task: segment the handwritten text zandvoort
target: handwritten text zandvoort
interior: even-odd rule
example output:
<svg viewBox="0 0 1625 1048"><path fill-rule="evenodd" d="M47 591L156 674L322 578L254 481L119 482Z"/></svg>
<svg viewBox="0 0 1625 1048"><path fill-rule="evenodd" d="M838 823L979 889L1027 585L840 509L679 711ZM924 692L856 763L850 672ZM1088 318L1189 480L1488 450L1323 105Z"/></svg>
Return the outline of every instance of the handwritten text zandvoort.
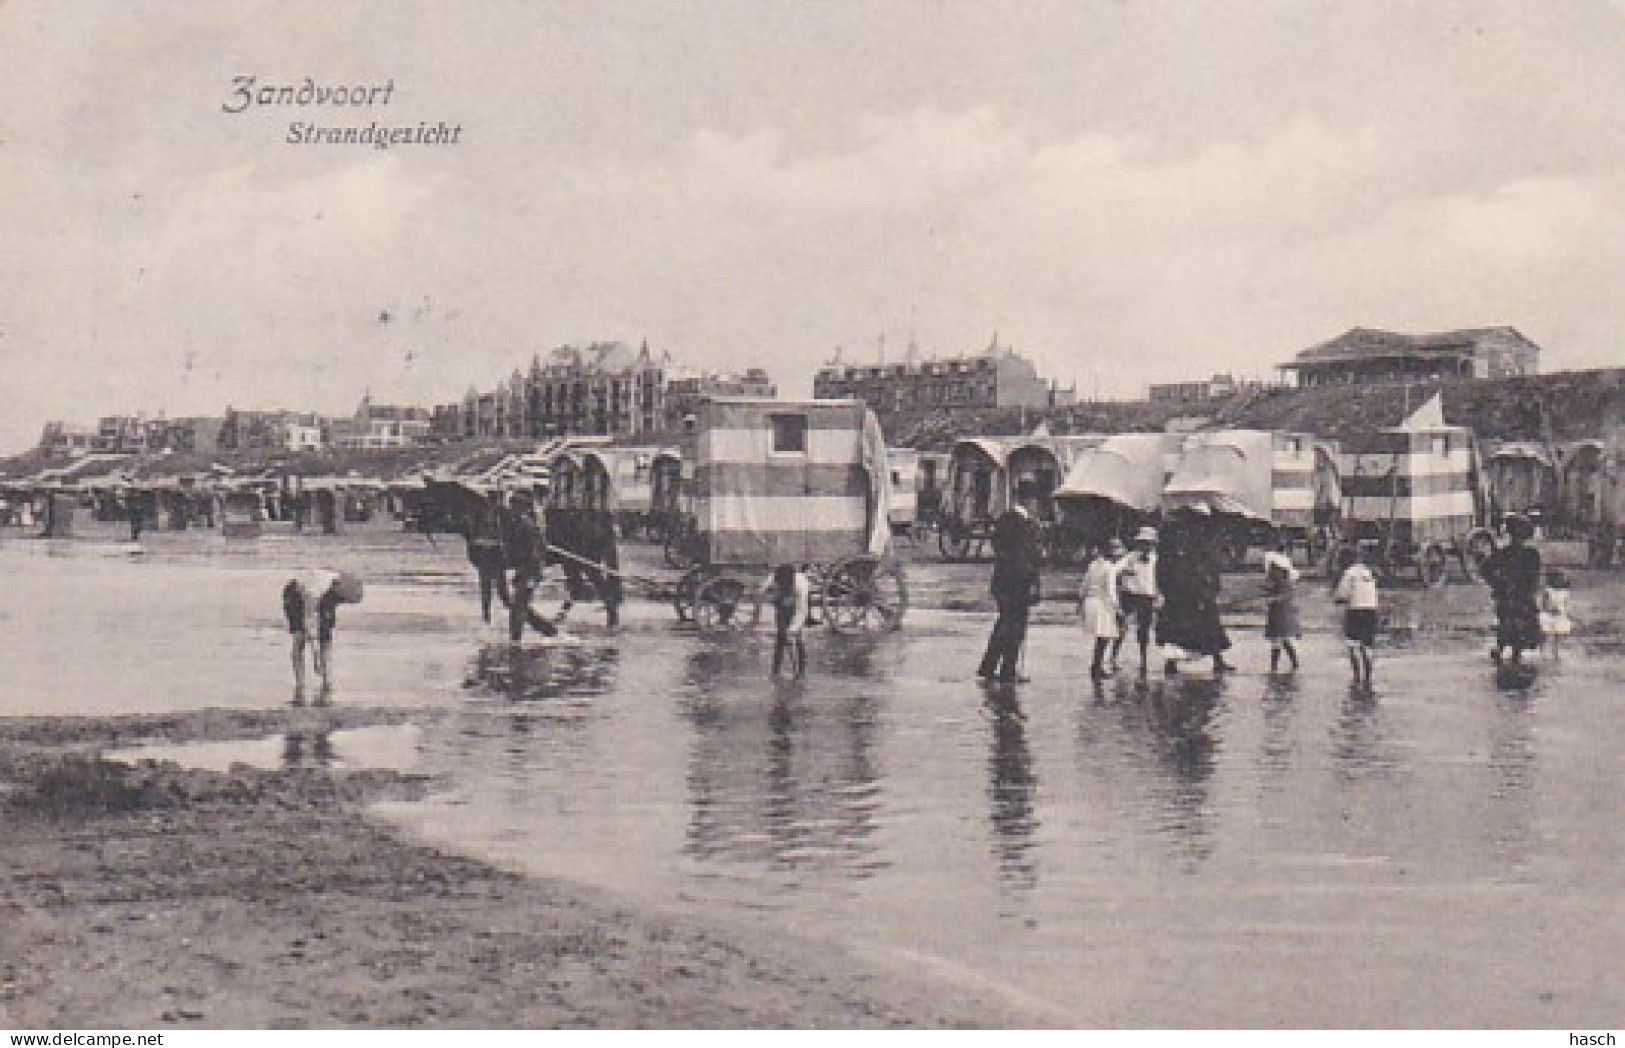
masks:
<svg viewBox="0 0 1625 1048"><path fill-rule="evenodd" d="M396 85L392 78L376 83L321 83L308 76L292 83L262 83L256 75L234 76L220 111L236 116L257 108L322 109L326 108L375 109L393 105ZM462 139L462 124L443 121L390 122L374 120L363 123L325 124L312 120L297 120L288 124L284 140L289 145L358 145L381 149L409 145L458 145Z"/></svg>

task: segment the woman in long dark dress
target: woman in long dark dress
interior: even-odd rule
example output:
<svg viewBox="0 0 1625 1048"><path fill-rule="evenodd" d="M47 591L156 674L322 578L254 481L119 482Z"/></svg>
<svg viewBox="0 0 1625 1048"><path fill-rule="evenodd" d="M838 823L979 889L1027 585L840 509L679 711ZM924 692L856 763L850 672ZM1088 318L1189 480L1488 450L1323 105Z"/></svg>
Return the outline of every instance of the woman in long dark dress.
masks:
<svg viewBox="0 0 1625 1048"><path fill-rule="evenodd" d="M1218 599L1221 587L1220 563L1210 522L1184 513L1175 515L1156 569L1157 584L1164 601L1157 625L1157 641L1161 646L1180 649L1196 656L1213 658L1215 673L1233 669L1223 658L1223 652L1230 648L1230 641L1222 624ZM1178 659L1165 654L1165 673L1178 672Z"/></svg>
<svg viewBox="0 0 1625 1048"><path fill-rule="evenodd" d="M1506 658L1513 665L1521 664L1523 651L1541 648L1542 640L1539 613L1539 596L1542 583L1542 568L1540 553L1528 543L1535 531L1528 518L1516 514L1506 522L1509 544L1497 550L1484 562L1483 575L1490 586L1496 615L1496 644L1490 655L1498 665Z"/></svg>

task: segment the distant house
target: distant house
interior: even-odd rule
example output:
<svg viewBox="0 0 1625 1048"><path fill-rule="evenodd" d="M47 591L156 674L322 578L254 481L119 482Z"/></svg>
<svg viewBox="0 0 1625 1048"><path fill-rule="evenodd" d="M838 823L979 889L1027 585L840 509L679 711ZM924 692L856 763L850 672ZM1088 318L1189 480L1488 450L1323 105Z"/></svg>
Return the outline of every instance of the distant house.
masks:
<svg viewBox="0 0 1625 1048"><path fill-rule="evenodd" d="M1541 350L1513 327L1503 326L1414 335L1357 327L1336 338L1300 352L1293 361L1279 366L1284 372L1295 373L1300 387L1375 382L1413 381L1458 378L1501 378L1536 374Z"/></svg>
<svg viewBox="0 0 1625 1048"><path fill-rule="evenodd" d="M431 413L422 407L374 404L367 394L351 418L333 420L328 426L328 443L335 448L350 449L377 449L407 447L423 443L429 438L431 427Z"/></svg>
<svg viewBox="0 0 1625 1048"><path fill-rule="evenodd" d="M85 426L61 421L50 421L45 424L38 446L45 457L54 459L77 458L96 450L97 431Z"/></svg>
<svg viewBox="0 0 1625 1048"><path fill-rule="evenodd" d="M818 398L863 400L873 409L881 412L941 408L1044 408L1070 406L1076 399L1075 390L1063 390L1039 377L1034 364L1006 345L1001 346L996 335L981 353L944 359L923 359L912 344L901 362L846 364L836 361L823 366L814 377L814 396Z"/></svg>
<svg viewBox="0 0 1625 1048"><path fill-rule="evenodd" d="M161 429L152 442L157 449L187 454L214 455L219 449L219 436L225 420L221 417L193 416L169 420L161 424Z"/></svg>
<svg viewBox="0 0 1625 1048"><path fill-rule="evenodd" d="M1241 394L1266 389L1265 383L1255 380L1237 380L1231 373L1223 373L1206 380L1149 385L1148 400L1155 404L1192 405L1228 400Z"/></svg>
<svg viewBox="0 0 1625 1048"><path fill-rule="evenodd" d="M682 368L673 368L668 376L665 393L665 423L668 429L677 429L683 418L696 412L701 401L708 398L723 397L742 397L760 399L777 399L777 388L766 371L760 368L750 368L738 374L724 374L706 371L695 372Z"/></svg>
<svg viewBox="0 0 1625 1048"><path fill-rule="evenodd" d="M217 450L227 453L244 453L266 451L317 451L325 445L326 421L318 414L285 410L263 411L228 408L216 435Z"/></svg>

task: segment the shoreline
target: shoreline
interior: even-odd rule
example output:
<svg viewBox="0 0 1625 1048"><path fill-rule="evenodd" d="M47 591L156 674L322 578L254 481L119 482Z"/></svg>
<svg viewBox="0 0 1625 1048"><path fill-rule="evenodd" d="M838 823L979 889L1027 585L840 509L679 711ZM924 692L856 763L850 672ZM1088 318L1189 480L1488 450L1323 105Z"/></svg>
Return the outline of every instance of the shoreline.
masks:
<svg viewBox="0 0 1625 1048"><path fill-rule="evenodd" d="M21 1029L90 1028L1020 1028L1065 1025L1065 1018L1024 1006L999 990L899 959L863 957L839 944L656 909L595 887L528 877L411 841L364 810L373 801L418 799L431 787L426 777L371 770L189 770L172 763L103 761L99 750L139 742L241 738L296 723L300 711L205 711L192 714L98 718L52 717L0 722L0 823L6 843L0 914L0 1025ZM396 722L434 711L333 711L348 726Z"/></svg>

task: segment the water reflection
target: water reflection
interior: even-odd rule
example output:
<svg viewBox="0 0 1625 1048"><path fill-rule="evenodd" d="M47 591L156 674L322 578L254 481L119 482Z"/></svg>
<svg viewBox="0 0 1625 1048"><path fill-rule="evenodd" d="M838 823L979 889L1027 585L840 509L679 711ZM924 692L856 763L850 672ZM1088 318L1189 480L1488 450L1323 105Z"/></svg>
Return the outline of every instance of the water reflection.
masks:
<svg viewBox="0 0 1625 1048"><path fill-rule="evenodd" d="M1292 767L1295 750L1292 740L1293 725L1299 686L1296 676L1269 678L1262 697L1263 732L1260 742L1260 767L1266 774L1261 784L1266 792L1278 788Z"/></svg>
<svg viewBox="0 0 1625 1048"><path fill-rule="evenodd" d="M464 689L514 701L536 701L568 696L575 697L604 695L615 686L620 655L618 647L588 646L518 645L495 643L479 647L470 663L464 681Z"/></svg>
<svg viewBox="0 0 1625 1048"><path fill-rule="evenodd" d="M988 767L988 800L995 858L1002 879L1011 886L1026 889L1035 888L1038 882L1034 837L1040 825L1036 810L1037 777L1027 738L1027 720L1014 687L992 686L983 705L991 727Z"/></svg>
<svg viewBox="0 0 1625 1048"><path fill-rule="evenodd" d="M1521 866L1531 855L1538 824L1534 795L1538 765L1535 738L1536 708L1527 693L1516 696L1502 696L1497 703L1490 725L1490 746L1487 765L1488 775L1486 833L1498 864Z"/></svg>
<svg viewBox="0 0 1625 1048"><path fill-rule="evenodd" d="M1339 777L1347 783L1383 778L1395 767L1396 760L1388 745L1384 726L1380 716L1380 707L1373 693L1356 685L1350 685L1341 704L1338 719L1333 728L1332 754Z"/></svg>
<svg viewBox="0 0 1625 1048"><path fill-rule="evenodd" d="M308 699L308 704L314 707L325 707L333 705L333 690L331 681L323 680L316 689L314 696ZM297 707L307 706L307 688L301 684L294 684L290 705Z"/></svg>
<svg viewBox="0 0 1625 1048"><path fill-rule="evenodd" d="M1214 818L1209 792L1218 747L1212 723L1214 713L1225 692L1226 678L1186 678L1150 690L1146 707L1161 766L1170 779L1158 793L1162 803L1160 830L1178 846L1178 855L1189 862L1202 863L1213 854Z"/></svg>
<svg viewBox="0 0 1625 1048"><path fill-rule="evenodd" d="M777 870L827 872L855 878L866 878L886 865L877 855L877 815L882 787L875 751L880 702L870 690L832 695L795 684L763 684L724 692L695 687L684 702L683 713L694 732L686 781L690 807L685 850L692 857L742 862ZM703 676L704 668L691 666L690 677ZM708 663L701 651L695 659Z"/></svg>
<svg viewBox="0 0 1625 1048"><path fill-rule="evenodd" d="M318 730L310 733L292 732L284 736L281 760L284 767L291 769L298 768L313 768L324 769L332 767L337 760L331 737L331 730Z"/></svg>

